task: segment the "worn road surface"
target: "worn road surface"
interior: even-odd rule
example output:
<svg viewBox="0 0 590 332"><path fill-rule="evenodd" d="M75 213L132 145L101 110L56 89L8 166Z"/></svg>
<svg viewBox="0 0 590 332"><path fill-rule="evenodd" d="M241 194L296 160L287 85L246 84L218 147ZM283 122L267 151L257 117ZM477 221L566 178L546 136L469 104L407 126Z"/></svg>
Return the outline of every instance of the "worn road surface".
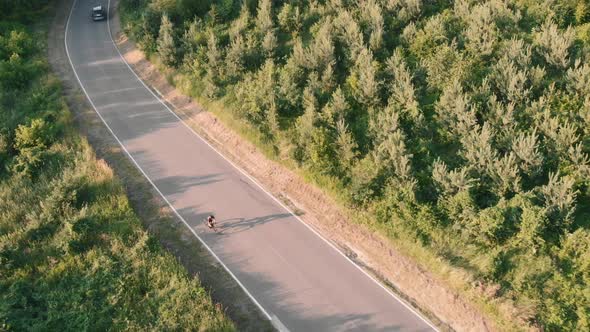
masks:
<svg viewBox="0 0 590 332"><path fill-rule="evenodd" d="M74 3L66 30L66 47L73 68L92 105L135 163L195 234L210 248L278 329L288 331L433 331L429 324L361 270L338 251L299 220L256 184L194 133L146 88L130 69L119 54L112 40L108 21L94 22L90 19L90 9L101 1L78 0ZM216 215L220 232L216 234L205 227L204 220L209 213ZM108 9L108 0L102 0L102 5Z"/></svg>

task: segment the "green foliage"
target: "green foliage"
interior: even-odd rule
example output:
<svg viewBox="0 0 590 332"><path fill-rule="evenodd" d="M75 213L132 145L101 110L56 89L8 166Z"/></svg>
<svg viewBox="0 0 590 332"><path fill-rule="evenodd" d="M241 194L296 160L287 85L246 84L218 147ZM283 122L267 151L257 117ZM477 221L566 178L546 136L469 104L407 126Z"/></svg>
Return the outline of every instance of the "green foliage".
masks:
<svg viewBox="0 0 590 332"><path fill-rule="evenodd" d="M173 34L173 26L168 17L165 13L162 17L159 33L157 41L157 51L165 65L171 66L176 63L176 48L174 39Z"/></svg>
<svg viewBox="0 0 590 332"><path fill-rule="evenodd" d="M178 15L174 17L175 36L183 35L183 60L178 62L178 72L195 84L188 89L194 94L222 100L231 115L261 133L271 151L289 147L281 157L290 158L317 178L329 180L352 208L375 212L374 223L389 236L408 235L447 263L468 270L476 278L497 282L500 288L493 297L509 298L531 313L531 321L550 330L584 330L588 325L587 278L571 278L559 267L570 258L562 252L570 235L586 231L590 202L590 110L590 7L587 0L541 1L526 0L452 1L393 0L356 2L346 1L292 2L248 1L230 14L223 14L222 1L188 15L182 12L189 1L181 1L168 9ZM159 18L162 1L145 0L144 9L125 6L134 0L123 1L132 34L148 52L153 52L160 22L148 21L148 14ZM574 275L584 275L585 264L571 264Z"/></svg>

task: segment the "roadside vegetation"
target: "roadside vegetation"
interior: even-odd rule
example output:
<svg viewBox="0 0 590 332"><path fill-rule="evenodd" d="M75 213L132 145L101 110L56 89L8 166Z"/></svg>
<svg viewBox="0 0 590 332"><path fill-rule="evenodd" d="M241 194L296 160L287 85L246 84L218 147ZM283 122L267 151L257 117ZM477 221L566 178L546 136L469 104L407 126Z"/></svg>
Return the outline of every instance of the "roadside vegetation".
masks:
<svg viewBox="0 0 590 332"><path fill-rule="evenodd" d="M72 126L71 114L65 103L58 80L50 73L46 58L46 18L51 12L52 1L2 1L0 5L0 330L28 331L33 330L170 330L233 331L233 325L212 301L197 279L190 277L181 265L159 245L157 240L149 236L132 210L122 186L106 163L97 159L88 143Z"/></svg>
<svg viewBox="0 0 590 332"><path fill-rule="evenodd" d="M175 84L196 98L221 102L228 113L256 132L257 142L278 159L303 171L353 209L370 213L373 226L394 240L401 239L427 250L439 260L468 272L491 299L513 302L528 323L550 330L590 330L590 3L586 0L468 0L446 1L414 0L298 0L281 2L246 0L189 1L185 0L121 0L124 28L149 55L156 55L164 65L177 71Z"/></svg>

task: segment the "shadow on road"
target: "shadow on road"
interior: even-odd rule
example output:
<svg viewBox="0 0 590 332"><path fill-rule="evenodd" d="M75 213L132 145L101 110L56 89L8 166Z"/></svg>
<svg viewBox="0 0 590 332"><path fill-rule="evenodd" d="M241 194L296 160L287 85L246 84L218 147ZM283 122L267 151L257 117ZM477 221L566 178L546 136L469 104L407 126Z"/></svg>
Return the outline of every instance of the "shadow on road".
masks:
<svg viewBox="0 0 590 332"><path fill-rule="evenodd" d="M155 180L154 183L160 190L164 195L175 195L183 193L196 186L201 186L210 184L218 182L223 180L222 173L216 173L200 176L173 176L165 177Z"/></svg>
<svg viewBox="0 0 590 332"><path fill-rule="evenodd" d="M274 220L292 217L291 213L284 213L280 214L276 214L258 217L248 219L244 218L234 218L222 220L218 221L218 226L223 234L233 234L248 230L254 228L255 226L264 224Z"/></svg>

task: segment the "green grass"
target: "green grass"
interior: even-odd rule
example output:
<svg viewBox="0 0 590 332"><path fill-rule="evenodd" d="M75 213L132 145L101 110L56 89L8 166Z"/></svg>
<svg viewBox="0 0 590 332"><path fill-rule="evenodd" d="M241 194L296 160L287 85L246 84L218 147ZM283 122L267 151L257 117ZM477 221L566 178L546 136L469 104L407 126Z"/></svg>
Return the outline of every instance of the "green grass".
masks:
<svg viewBox="0 0 590 332"><path fill-rule="evenodd" d="M197 278L191 277L180 263L148 234L132 209L122 185L105 162L97 159L91 147L72 125L71 114L62 95L61 86L48 70L46 55L47 22L43 20L37 25L24 25L0 17L8 28L0 31L0 36L7 38L12 30L24 33L26 44L34 44L27 53L19 51L26 62L35 66L10 65L5 58L0 59L0 83L4 88L0 93L0 214L0 330L138 330L173 330L234 331L234 327L220 307L215 305ZM27 83L18 87L5 79L11 75L28 75ZM34 12L48 13L32 5Z"/></svg>

